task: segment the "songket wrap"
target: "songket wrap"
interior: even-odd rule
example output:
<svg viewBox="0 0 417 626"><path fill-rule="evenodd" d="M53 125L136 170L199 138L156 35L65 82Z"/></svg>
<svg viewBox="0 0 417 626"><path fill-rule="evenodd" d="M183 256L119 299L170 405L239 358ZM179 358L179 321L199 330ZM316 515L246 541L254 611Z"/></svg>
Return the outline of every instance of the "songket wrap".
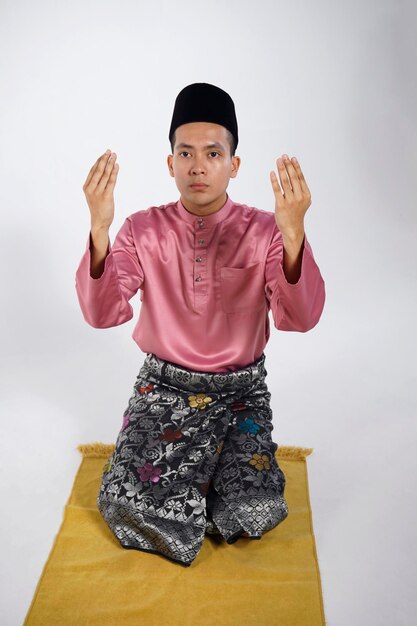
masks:
<svg viewBox="0 0 417 626"><path fill-rule="evenodd" d="M190 566L201 548L206 533L221 535L230 545L241 536L257 539L274 528L288 516L288 506L284 496L286 479L274 456L278 446L271 438L272 424L271 396L266 383L265 354L244 368L229 372L207 372L195 371L147 353L134 385L117 439L114 451L104 466L97 502L100 513L122 547L154 553L186 566Z"/></svg>

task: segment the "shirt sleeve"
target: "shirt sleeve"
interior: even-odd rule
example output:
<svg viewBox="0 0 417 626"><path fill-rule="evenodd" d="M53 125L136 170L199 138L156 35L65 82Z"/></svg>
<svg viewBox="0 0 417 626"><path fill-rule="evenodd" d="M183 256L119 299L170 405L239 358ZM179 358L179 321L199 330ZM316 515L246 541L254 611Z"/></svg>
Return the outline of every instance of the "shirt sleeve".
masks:
<svg viewBox="0 0 417 626"><path fill-rule="evenodd" d="M324 307L325 297L325 284L314 258L311 247L305 235L302 247L302 258L301 275L296 284L289 283L285 277L283 265L283 256L284 252L282 234L276 226L268 251L265 269L265 292L270 305L274 321L274 325L278 330L305 332L311 329L318 323Z"/></svg>
<svg viewBox="0 0 417 626"><path fill-rule="evenodd" d="M86 322L96 328L106 328L123 324L132 318L134 313L129 301L144 284L144 274L133 238L132 231L131 217L129 216L125 220L115 238L113 246L109 243L102 276L93 279L90 274L91 260L91 229L89 234L85 250L77 270L75 278L76 291L83 316Z"/></svg>

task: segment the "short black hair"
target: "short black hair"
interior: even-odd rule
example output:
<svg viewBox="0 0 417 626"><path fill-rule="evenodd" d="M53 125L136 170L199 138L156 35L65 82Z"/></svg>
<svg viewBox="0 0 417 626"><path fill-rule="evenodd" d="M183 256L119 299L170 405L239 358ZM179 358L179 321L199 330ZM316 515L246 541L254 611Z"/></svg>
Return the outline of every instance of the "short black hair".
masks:
<svg viewBox="0 0 417 626"><path fill-rule="evenodd" d="M235 139L232 133L227 129L226 130L226 134L227 140L230 146L230 155L232 158L235 154L236 148L235 142ZM176 140L176 131L174 131L172 135L170 143L171 145L171 150L173 154Z"/></svg>

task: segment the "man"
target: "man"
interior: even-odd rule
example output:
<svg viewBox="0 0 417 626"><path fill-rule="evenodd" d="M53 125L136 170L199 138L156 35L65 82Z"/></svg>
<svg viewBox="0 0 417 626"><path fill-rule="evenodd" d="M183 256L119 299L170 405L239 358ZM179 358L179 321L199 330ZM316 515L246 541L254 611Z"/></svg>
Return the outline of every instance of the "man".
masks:
<svg viewBox="0 0 417 626"><path fill-rule="evenodd" d="M304 217L312 198L297 159L277 159L281 188L274 170L270 174L275 200L275 214L234 202L226 192L230 179L237 175L241 160L235 153L238 142L238 128L233 100L224 90L206 83L195 83L184 88L176 98L169 134L172 152L168 157L168 168L180 192L180 200L132 214L125 221L111 247L108 232L114 217L113 192L118 172L115 154L104 153L92 167L83 187L91 213L91 227L85 251L76 274L76 290L85 321L99 329L124 323L134 316L129 301L140 288L142 307L132 337L147 356L137 377L113 454L105 467L97 503L101 514L122 546L159 554L184 565L191 565L201 546L205 532L222 535L230 544L242 537L257 539L288 517L288 507L284 497L285 477L276 460L277 444L271 440L272 418L263 351L270 335L268 314L271 309L276 329L305 332L316 325L324 308L325 286L304 231Z"/></svg>

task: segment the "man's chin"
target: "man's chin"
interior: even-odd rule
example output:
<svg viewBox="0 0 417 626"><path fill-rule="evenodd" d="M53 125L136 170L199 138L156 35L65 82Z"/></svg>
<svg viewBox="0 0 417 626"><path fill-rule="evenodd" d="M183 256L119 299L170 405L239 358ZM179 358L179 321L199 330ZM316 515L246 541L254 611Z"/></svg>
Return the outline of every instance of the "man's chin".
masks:
<svg viewBox="0 0 417 626"><path fill-rule="evenodd" d="M191 191L191 194L188 190L187 193L183 195L184 199L188 201L197 205L206 205L214 201L215 201L216 197L211 193L207 191L201 192L195 192Z"/></svg>

